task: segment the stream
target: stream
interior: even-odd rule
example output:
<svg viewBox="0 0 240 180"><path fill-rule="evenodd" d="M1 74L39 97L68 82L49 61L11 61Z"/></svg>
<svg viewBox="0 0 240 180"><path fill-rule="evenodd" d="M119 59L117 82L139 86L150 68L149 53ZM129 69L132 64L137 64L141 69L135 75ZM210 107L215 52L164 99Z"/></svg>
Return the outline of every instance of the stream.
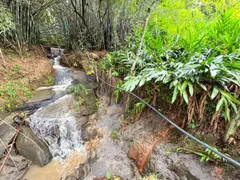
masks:
<svg viewBox="0 0 240 180"><path fill-rule="evenodd" d="M80 164L86 160L86 151L83 145L83 142L81 138L81 131L77 127L75 116L71 114L68 108L63 106L60 112L58 108L55 109L59 102L68 102L72 98L71 95L64 95L64 96L42 108L39 109L27 119L31 128L35 134L46 142L53 158L53 159L50 163L43 167L40 167L36 165L31 166L24 177L25 179L30 180L36 180L36 176L38 180L44 180L49 179L54 180L58 180L62 177L65 177L71 173ZM56 75L55 80L55 85L51 87L42 87L38 89L39 91L47 89L54 91L56 96L62 93L64 94L71 85L72 79L72 70L66 67L61 66L59 62L61 56L56 56L53 61L53 66ZM51 112L47 111L50 107Z"/></svg>

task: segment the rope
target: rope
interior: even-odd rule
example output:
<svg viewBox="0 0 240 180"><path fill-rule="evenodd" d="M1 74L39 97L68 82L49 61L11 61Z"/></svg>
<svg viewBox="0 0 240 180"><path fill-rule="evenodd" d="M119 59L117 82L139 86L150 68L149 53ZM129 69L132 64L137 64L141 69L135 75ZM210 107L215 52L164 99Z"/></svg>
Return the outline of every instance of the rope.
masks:
<svg viewBox="0 0 240 180"><path fill-rule="evenodd" d="M115 86L105 81L97 75L96 75L98 79L99 79L104 83L111 87L118 89L119 89L126 92L130 94L136 98L141 101L150 108L154 111L161 117L172 125L181 132L187 136L203 146L208 149L215 153L224 159L228 162L235 166L240 167L240 163L233 159L227 156L213 148L207 144L203 142L186 131L173 122L161 113L155 108L135 94L129 91L127 91L121 88Z"/></svg>

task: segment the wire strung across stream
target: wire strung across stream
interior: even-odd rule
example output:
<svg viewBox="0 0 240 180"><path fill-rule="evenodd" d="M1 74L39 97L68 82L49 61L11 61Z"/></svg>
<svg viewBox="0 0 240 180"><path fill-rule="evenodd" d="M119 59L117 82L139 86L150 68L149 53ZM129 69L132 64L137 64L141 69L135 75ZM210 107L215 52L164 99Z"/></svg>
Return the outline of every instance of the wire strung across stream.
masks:
<svg viewBox="0 0 240 180"><path fill-rule="evenodd" d="M119 89L126 92L130 94L136 98L141 101L150 108L154 111L161 117L172 125L181 132L192 139L206 148L210 150L218 155L227 161L231 163L231 164L240 168L240 163L233 159L227 156L213 148L207 144L203 142L183 129L169 119L161 113L155 108L135 94L129 91L127 91L121 88L115 86L105 81L97 75L96 74L94 75L104 83L109 86L114 88Z"/></svg>

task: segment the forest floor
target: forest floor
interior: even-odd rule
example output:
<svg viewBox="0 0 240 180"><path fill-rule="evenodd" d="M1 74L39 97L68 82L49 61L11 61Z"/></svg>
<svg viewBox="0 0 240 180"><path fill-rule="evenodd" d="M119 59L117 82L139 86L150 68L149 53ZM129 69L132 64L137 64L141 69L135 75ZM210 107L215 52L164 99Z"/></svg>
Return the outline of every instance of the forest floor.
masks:
<svg viewBox="0 0 240 180"><path fill-rule="evenodd" d="M46 84L52 83L53 79L53 69L42 48L38 47L34 47L25 51L23 57L19 57L14 51L7 49L2 49L3 54L0 58L0 117L7 113L9 111L13 110L16 106L25 102L32 97L33 90L37 88Z"/></svg>

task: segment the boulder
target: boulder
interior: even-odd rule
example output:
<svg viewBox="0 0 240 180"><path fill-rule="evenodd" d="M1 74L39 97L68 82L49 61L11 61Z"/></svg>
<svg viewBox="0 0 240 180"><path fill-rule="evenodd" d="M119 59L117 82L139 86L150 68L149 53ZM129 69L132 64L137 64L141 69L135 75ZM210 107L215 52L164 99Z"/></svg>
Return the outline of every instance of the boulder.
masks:
<svg viewBox="0 0 240 180"><path fill-rule="evenodd" d="M81 98L85 100L85 103L86 107L84 111L82 113L83 116L86 116L94 114L96 111L97 113L98 108L97 103L97 98L95 94L94 89L96 84L94 82L90 83L79 83L79 85L81 85L85 87L86 90L87 88L87 94L85 90L80 91L79 94Z"/></svg>
<svg viewBox="0 0 240 180"><path fill-rule="evenodd" d="M52 99L55 94L55 92L51 89L38 89L40 90L36 90L34 93L33 98L32 98L27 102L30 103L35 102L39 102L45 100Z"/></svg>
<svg viewBox="0 0 240 180"><path fill-rule="evenodd" d="M16 146L19 153L21 155L32 161L35 164L42 167L50 162L52 158L52 156L49 150L47 145L40 139L36 136L30 128L26 127L22 127L22 134L19 134L17 139L16 142Z"/></svg>
<svg viewBox="0 0 240 180"><path fill-rule="evenodd" d="M214 171L214 167L206 163L204 163L204 164L200 162L199 157L192 155L179 153L175 152L177 147L176 148L173 144L167 143L161 143L156 146L148 160L148 162L145 167L145 173L147 173L156 172L158 175L160 179L173 179L180 180L184 179L189 180L193 179L193 180L197 179L198 180L210 180L214 179L212 174L210 173Z"/></svg>
<svg viewBox="0 0 240 180"><path fill-rule="evenodd" d="M120 177L124 179L133 179L137 176L138 172L138 171L134 164L128 157L125 151L121 149L121 145L115 142L110 138L105 138L100 142L100 146L97 150L96 154L97 156L96 157L91 164L91 175L89 176L100 177L105 177L107 173L109 173L115 176Z"/></svg>
<svg viewBox="0 0 240 180"><path fill-rule="evenodd" d="M11 141L14 136L16 132L16 131L13 125L13 118L17 115L16 113L12 113L11 115L4 119L4 123L3 121L0 121L0 141L1 139L0 144L1 144L0 147L0 157L3 154L10 141Z"/></svg>
<svg viewBox="0 0 240 180"><path fill-rule="evenodd" d="M73 80L72 83L75 84L85 82L87 81L87 77L85 72L81 71L74 71L72 75Z"/></svg>
<svg viewBox="0 0 240 180"><path fill-rule="evenodd" d="M122 148L121 141L117 141L111 137L112 132L120 127L122 122L121 113L122 112L120 108L112 105L109 109L105 109L106 115L98 112L96 114L97 122L94 121L95 115L91 116L88 123L83 126L82 134L82 138L88 141L86 144L87 149L90 149L89 160L84 164L80 165L77 171L78 173L77 179L82 180L91 180L95 178L102 177L106 177L107 173L109 173L113 176L120 177L124 179L134 179L140 176L136 166L135 165L132 160L128 158L126 151ZM102 101L99 106L102 107ZM90 143L92 145L89 147ZM104 103L106 102L102 100ZM97 115L101 114L101 116ZM91 138L95 138L94 140Z"/></svg>

